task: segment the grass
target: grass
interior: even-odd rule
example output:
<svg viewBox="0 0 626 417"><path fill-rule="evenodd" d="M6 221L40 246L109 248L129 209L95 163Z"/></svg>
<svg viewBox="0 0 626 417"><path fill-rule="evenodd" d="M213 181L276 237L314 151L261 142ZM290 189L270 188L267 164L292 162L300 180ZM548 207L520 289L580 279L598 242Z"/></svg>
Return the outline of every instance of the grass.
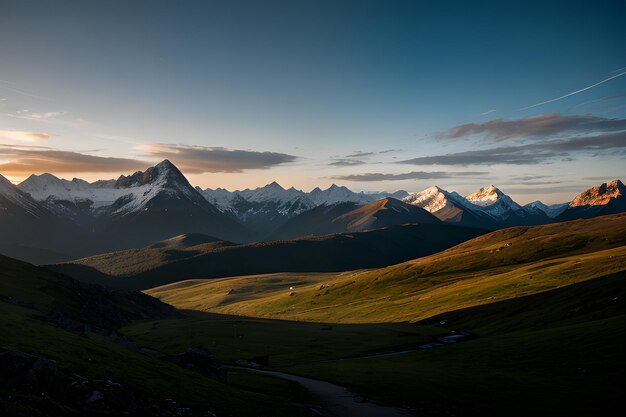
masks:
<svg viewBox="0 0 626 417"><path fill-rule="evenodd" d="M177 306L198 311L184 321L136 324L124 330L134 340L172 350L178 337L214 341L217 356L227 361L244 356L269 355L271 367L291 373L331 381L374 399L410 408L418 416L617 415L624 378L626 331L626 214L588 220L542 226L513 228L491 233L437 254L390 267L333 274L286 274L238 277L228 280L197 280L153 289L147 292ZM397 356L368 359L333 359L406 346L400 339L421 342L451 329L469 330L476 338L444 347ZM228 337L225 330L236 323L243 329L241 337ZM243 315L247 318L223 317L215 313ZM399 336L406 328L409 336Z"/></svg>
<svg viewBox="0 0 626 417"><path fill-rule="evenodd" d="M225 280L194 281L151 289L147 293L179 308L255 317L326 322L359 323L417 321L449 311L520 297L569 285L626 269L626 214L595 219L532 227L521 227L502 230L477 238L437 254L385 268L333 274L288 274L238 277ZM507 242L513 245L500 250ZM291 284L297 284L295 290L290 290Z"/></svg>
<svg viewBox="0 0 626 417"><path fill-rule="evenodd" d="M80 307L81 290L67 278L34 266L2 257L1 261L0 282L0 333L2 337L2 346L10 346L25 352L56 360L60 369L67 374L78 374L85 377L97 379L111 379L151 398L174 398L181 403L212 411L221 416L276 416L308 415L298 408L293 406L288 398L246 390L219 382L173 364L152 358L127 349L113 342L106 337L95 334L89 335L63 330L46 322L41 318L51 309L61 308L69 313ZM29 395L0 386L0 408L15 415L46 415L47 410L57 410L56 414L75 415L80 412L71 405L59 403L43 395L34 400ZM181 343L181 352L190 344Z"/></svg>
<svg viewBox="0 0 626 417"><path fill-rule="evenodd" d="M430 326L418 326L408 323L360 324L355 325L314 323L233 317L190 312L190 317L182 320L169 320L138 322L123 329L125 335L141 344L165 352L174 353L191 344L204 344L220 360L227 363L232 363L239 359L250 359L256 356L267 356L271 366L282 366L355 356L360 356L404 346L415 346L447 331Z"/></svg>

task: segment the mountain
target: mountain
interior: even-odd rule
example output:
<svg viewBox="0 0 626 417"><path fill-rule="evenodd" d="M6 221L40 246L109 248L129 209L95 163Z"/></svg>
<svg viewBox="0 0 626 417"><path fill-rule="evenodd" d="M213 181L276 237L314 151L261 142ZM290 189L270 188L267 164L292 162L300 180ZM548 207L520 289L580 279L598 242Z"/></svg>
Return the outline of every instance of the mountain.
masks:
<svg viewBox="0 0 626 417"><path fill-rule="evenodd" d="M623 212L626 211L626 187L618 178L610 182L605 183L587 190L575 197L569 204L566 210L556 217L556 221L563 221L582 218L587 218Z"/></svg>
<svg viewBox="0 0 626 417"><path fill-rule="evenodd" d="M215 190L209 189L203 190L197 187L198 191L210 202L221 211L234 217L248 227L264 236L271 232L291 218L316 206L308 197L307 194L294 188L285 189L275 182L270 184L253 190L248 189L241 191L230 192L220 188Z"/></svg>
<svg viewBox="0 0 626 417"><path fill-rule="evenodd" d="M19 189L0 174L0 253L9 254L24 260L39 262L61 261L68 258L67 254L61 253L70 250L79 250L83 246L79 244L72 238L82 236L80 229L72 223L58 216L44 205L37 201Z"/></svg>
<svg viewBox="0 0 626 417"><path fill-rule="evenodd" d="M143 289L191 278L212 278L243 275L284 272L311 272L338 271L385 266L434 253L483 234L484 230L439 223L396 226L364 232L337 234L304 238L293 240L256 243L240 245L216 241L209 237L198 235L183 235L140 249L131 249L94 256L48 267L83 281L97 283L119 289Z"/></svg>
<svg viewBox="0 0 626 417"><path fill-rule="evenodd" d="M373 202L360 205L354 202L345 202L328 205L322 205L296 216L270 235L270 240L287 239L292 239L297 237L369 230L397 225L414 223L427 224L435 224L441 221L423 209L392 198L384 198Z"/></svg>
<svg viewBox="0 0 626 417"><path fill-rule="evenodd" d="M525 225L536 225L549 223L552 220L542 211L532 210L528 210L518 204L496 187L492 185L490 186L481 188L479 191L468 195L464 198L480 210L490 215L499 223L500 227L507 227Z"/></svg>
<svg viewBox="0 0 626 417"><path fill-rule="evenodd" d="M408 193L402 190L391 193L374 193L354 192L343 186L331 185L328 189L324 190L317 188L308 193L294 188L285 189L275 181L265 186L254 189L231 191L221 188L213 189L196 187L201 194L221 211L232 216L248 227L258 232L262 236L266 236L272 232L292 218L306 211L322 205L328 205L345 202L351 202L363 204L389 197L400 199L406 197Z"/></svg>
<svg viewBox="0 0 626 417"><path fill-rule="evenodd" d="M100 240L104 249L113 249L145 244L174 235L191 232L204 233L235 241L248 241L253 239L253 234L237 221L224 214L204 198L197 190L192 187L182 173L169 160L165 160L145 171L140 171L128 176L121 175L117 180L101 181L91 183L78 179L70 181L60 179L50 174L33 175L19 185L20 190L28 194L57 215L66 217L92 233L94 239Z"/></svg>
<svg viewBox="0 0 626 417"><path fill-rule="evenodd" d="M484 212L478 207L476 207L456 192L449 192L436 186L434 186L420 192L409 195L402 200L406 203L423 208L443 221L452 222L464 225L489 229L494 229L498 228L497 221L492 217Z"/></svg>
<svg viewBox="0 0 626 417"><path fill-rule="evenodd" d="M543 213L552 219L556 217L568 208L568 203L556 204L551 205L547 205L538 200L527 204L523 206L523 208L530 211L537 210Z"/></svg>
<svg viewBox="0 0 626 417"><path fill-rule="evenodd" d="M226 383L217 374L219 363L197 342L184 340L178 348L169 354L143 349L124 335L123 327L135 321L183 319L184 315L170 306L140 292L115 292L96 285L87 285L63 275L0 255L0 332L2 339L0 350L0 408L2 415L14 417L42 416L90 416L111 417L122 416L199 417L203 416L280 417L304 416L295 406L281 405L282 398L262 396Z"/></svg>

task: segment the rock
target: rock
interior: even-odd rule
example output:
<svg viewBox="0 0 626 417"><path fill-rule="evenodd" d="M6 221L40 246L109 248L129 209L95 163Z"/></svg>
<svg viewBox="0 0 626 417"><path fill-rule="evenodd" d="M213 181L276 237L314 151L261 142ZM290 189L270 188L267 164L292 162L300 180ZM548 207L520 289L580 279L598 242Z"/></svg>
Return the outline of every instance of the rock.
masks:
<svg viewBox="0 0 626 417"><path fill-rule="evenodd" d="M50 359L28 354L18 350L6 347L0 348L0 373L3 377L19 384L41 387L52 384L59 375L58 367L55 361Z"/></svg>
<svg viewBox="0 0 626 417"><path fill-rule="evenodd" d="M207 350L202 346L194 346L189 348L184 352L176 355L164 356L163 359L173 362L185 368L193 370L203 374L213 379L222 380L225 378L220 368L220 364L216 362L208 350Z"/></svg>

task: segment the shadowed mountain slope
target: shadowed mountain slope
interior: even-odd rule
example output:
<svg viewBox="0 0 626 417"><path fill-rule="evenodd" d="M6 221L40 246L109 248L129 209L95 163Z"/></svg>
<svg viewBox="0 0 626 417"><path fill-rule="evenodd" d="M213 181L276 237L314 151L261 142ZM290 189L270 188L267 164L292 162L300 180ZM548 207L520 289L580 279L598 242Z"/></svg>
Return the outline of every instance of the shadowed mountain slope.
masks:
<svg viewBox="0 0 626 417"><path fill-rule="evenodd" d="M116 288L143 289L191 278L208 278L276 272L307 272L340 271L351 269L377 267L389 265L440 251L484 233L483 230L439 223L397 226L365 232L338 234L284 241L277 241L238 245L216 242L174 249L161 243L144 248L110 253L82 259L49 267L84 281L95 282Z"/></svg>
<svg viewBox="0 0 626 417"><path fill-rule="evenodd" d="M304 236L319 235L369 230L398 225L419 223L420 224L435 224L440 223L439 219L422 208L410 205L393 198L384 198L373 202L361 205L351 202L347 202L330 205L323 205L303 213L290 220L270 235L269 239L273 240L280 239L291 239Z"/></svg>

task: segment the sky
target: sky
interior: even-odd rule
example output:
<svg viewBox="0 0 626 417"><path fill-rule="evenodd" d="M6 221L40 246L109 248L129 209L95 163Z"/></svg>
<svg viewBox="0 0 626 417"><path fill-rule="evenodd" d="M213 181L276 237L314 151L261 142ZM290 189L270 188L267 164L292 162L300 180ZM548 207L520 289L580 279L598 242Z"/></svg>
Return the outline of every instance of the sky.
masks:
<svg viewBox="0 0 626 417"><path fill-rule="evenodd" d="M306 191L336 183L357 191L418 191L433 185L466 194L493 183L522 204L538 199L548 203L566 202L584 189L615 178L626 179L626 4L622 1L552 2L333 1L56 1L0 0L0 174L16 183L35 173L49 172L63 178L106 179L144 169L166 158L178 166L194 186L234 189L254 188L274 181Z"/></svg>

